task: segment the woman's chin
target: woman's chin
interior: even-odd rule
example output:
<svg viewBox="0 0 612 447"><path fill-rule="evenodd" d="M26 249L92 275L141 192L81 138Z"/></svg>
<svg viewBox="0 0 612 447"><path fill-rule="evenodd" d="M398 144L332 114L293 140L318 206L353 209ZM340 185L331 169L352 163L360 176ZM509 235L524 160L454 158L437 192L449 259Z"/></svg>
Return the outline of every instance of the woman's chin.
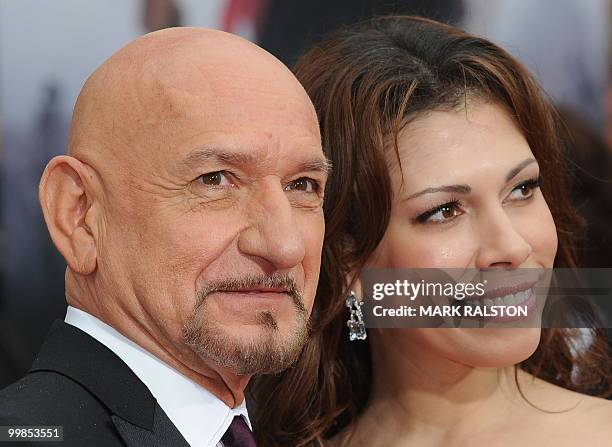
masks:
<svg viewBox="0 0 612 447"><path fill-rule="evenodd" d="M448 356L456 362L475 367L490 367L495 368L511 366L519 363L530 357L536 350L540 341L541 328L496 328L494 329L464 329L469 333L464 333L453 342L453 349L447 352Z"/></svg>

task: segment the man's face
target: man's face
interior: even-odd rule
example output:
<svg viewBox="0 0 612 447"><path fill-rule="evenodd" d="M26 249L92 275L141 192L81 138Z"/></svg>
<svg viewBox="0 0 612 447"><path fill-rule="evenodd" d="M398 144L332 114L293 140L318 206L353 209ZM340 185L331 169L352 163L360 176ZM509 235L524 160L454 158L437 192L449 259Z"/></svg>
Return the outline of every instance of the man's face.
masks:
<svg viewBox="0 0 612 447"><path fill-rule="evenodd" d="M266 70L239 70L226 67L218 76L183 69L184 61L160 69L144 66L142 78L134 92L142 117L123 144L133 145L129 163L116 167L116 173L111 174L106 217L106 238L99 250L99 272L121 276L138 304L132 309L148 331L155 331L170 346L185 355L210 361L243 375L284 369L301 351L316 290L324 232L322 205L326 176L326 162L322 152L316 115L305 93L284 71L274 80Z"/></svg>

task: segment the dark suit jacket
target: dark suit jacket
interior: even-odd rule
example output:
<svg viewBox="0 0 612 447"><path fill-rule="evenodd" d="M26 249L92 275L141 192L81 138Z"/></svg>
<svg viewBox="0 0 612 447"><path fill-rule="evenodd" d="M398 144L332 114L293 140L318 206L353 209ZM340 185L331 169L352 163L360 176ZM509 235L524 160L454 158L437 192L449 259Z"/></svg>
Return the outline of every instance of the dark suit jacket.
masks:
<svg viewBox="0 0 612 447"><path fill-rule="evenodd" d="M17 446L106 447L144 447L169 446L190 447L163 411L148 389L119 357L92 337L77 328L58 320L54 322L37 357L27 375L17 382L0 392L0 426L13 425L26 426L63 426L63 442L17 442Z"/></svg>

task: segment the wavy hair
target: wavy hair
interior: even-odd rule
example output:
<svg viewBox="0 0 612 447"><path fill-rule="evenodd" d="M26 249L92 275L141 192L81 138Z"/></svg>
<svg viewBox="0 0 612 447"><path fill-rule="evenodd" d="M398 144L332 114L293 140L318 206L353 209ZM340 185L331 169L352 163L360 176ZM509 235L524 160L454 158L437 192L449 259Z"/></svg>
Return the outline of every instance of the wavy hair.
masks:
<svg viewBox="0 0 612 447"><path fill-rule="evenodd" d="M388 169L389 151L397 149L397 134L410 120L428 111L453 109L463 106L468 97L489 101L506 108L523 134L540 166L544 182L542 191L555 222L559 241L554 267L575 267L576 257L573 241L584 223L571 207L565 178L564 155L559 140L559 124L553 107L536 82L523 66L505 51L488 40L476 37L451 26L426 19L405 16L374 19L337 32L307 52L298 62L294 71L313 101L319 117L324 150L335 169L327 185L325 203L326 231L320 280L312 316L312 335L298 362L282 374L257 378L250 389L256 433L261 446L317 446L354 421L367 403L371 385L371 360L368 342L349 344L346 323L348 315L344 302L348 286L346 276L362 268L383 237L388 225L392 203L392 190ZM606 397L611 395L609 379L612 372L605 331L593 329L593 344L577 357L571 353L573 330L543 329L539 346L533 355L518 366L540 378L571 390ZM580 377L571 376L576 367L581 371Z"/></svg>

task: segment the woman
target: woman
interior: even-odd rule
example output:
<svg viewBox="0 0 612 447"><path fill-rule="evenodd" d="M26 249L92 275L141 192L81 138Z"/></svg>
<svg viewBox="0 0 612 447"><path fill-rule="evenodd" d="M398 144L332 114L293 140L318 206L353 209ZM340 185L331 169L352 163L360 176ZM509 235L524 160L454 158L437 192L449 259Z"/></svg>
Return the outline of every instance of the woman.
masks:
<svg viewBox="0 0 612 447"><path fill-rule="evenodd" d="M262 379L255 385L255 421L261 446L347 445L354 446L578 445L610 445L612 408L607 400L586 395L610 396L610 365L603 331L593 329L590 349L572 355L573 331L557 329L371 329L365 342L348 342L345 301L349 291L359 287L359 275L365 266L392 268L458 268L501 269L571 267L576 265L572 243L581 221L572 211L565 189L564 170L552 108L528 73L506 52L489 42L437 22L409 17L380 18L334 35L302 57L295 72L312 98L320 118L324 147L335 168L326 191L326 239L319 289L312 320L313 337L296 366L278 377Z"/></svg>

